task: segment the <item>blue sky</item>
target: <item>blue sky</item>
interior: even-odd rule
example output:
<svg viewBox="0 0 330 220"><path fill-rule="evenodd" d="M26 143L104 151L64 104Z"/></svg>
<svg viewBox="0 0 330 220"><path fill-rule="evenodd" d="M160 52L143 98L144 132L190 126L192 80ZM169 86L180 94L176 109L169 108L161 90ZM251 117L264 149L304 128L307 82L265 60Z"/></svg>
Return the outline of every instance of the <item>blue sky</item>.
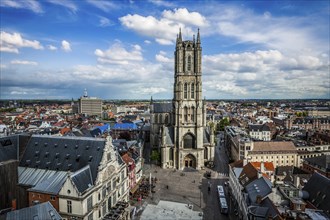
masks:
<svg viewBox="0 0 330 220"><path fill-rule="evenodd" d="M203 52L203 96L209 99L282 98L330 98L329 43L329 30L330 8L329 1L214 1L210 0L198 1L116 0L112 1L90 0L0 0L1 31L0 44L1 79L0 99L76 99L82 95L86 87L90 96L95 96L105 99L149 99L151 95L156 99L171 99L173 95L173 55L176 35L181 27L184 40L190 40L200 27Z"/></svg>

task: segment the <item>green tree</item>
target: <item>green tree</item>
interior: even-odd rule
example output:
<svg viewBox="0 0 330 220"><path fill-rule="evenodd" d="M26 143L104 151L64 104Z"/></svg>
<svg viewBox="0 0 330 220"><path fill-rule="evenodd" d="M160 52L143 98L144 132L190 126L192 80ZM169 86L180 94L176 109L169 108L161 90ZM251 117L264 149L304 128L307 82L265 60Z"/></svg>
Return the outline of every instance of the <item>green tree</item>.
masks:
<svg viewBox="0 0 330 220"><path fill-rule="evenodd" d="M224 128L229 125L230 125L230 122L228 118L226 117L227 118L223 118L217 125L217 131L224 131Z"/></svg>
<svg viewBox="0 0 330 220"><path fill-rule="evenodd" d="M151 161L155 161L159 162L160 160L160 152L159 154L158 150L153 150L150 157Z"/></svg>

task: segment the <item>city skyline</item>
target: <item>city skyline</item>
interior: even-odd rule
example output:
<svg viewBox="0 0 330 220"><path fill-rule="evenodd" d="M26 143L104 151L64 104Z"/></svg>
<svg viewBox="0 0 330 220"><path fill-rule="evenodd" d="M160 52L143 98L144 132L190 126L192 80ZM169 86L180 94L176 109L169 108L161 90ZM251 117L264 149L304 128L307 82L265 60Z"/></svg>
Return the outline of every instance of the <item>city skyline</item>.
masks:
<svg viewBox="0 0 330 220"><path fill-rule="evenodd" d="M18 1L5 0L0 2L1 18L1 67L1 99L75 99L82 95L86 87L89 95L107 99L148 99L151 95L156 99L171 99L173 92L174 61L173 57L176 35L181 27L184 40L191 40L199 27L203 49L203 95L208 99L236 99L265 98L269 99L292 98L330 98L329 53L329 17L330 9L328 1L280 1L276 2L214 1L96 1L91 0L81 1Z"/></svg>

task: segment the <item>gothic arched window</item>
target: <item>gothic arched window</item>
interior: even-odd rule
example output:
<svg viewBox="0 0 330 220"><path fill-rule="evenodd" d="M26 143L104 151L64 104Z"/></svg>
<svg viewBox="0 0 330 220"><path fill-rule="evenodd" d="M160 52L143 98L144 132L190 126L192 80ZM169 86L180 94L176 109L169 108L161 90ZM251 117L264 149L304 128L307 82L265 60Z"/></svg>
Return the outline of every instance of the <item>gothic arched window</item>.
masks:
<svg viewBox="0 0 330 220"><path fill-rule="evenodd" d="M159 123L163 124L163 118L161 113L159 116Z"/></svg>
<svg viewBox="0 0 330 220"><path fill-rule="evenodd" d="M169 123L169 115L167 113L165 116L165 124L168 125Z"/></svg>
<svg viewBox="0 0 330 220"><path fill-rule="evenodd" d="M191 71L191 65L192 61L191 60L191 56L188 56L187 61L187 71Z"/></svg>
<svg viewBox="0 0 330 220"><path fill-rule="evenodd" d="M186 107L184 107L184 121L187 122L188 120L188 108Z"/></svg>
<svg viewBox="0 0 330 220"><path fill-rule="evenodd" d="M183 139L184 142L183 145L184 148L195 148L195 137L191 134L189 133L185 135Z"/></svg>
<svg viewBox="0 0 330 220"><path fill-rule="evenodd" d="M195 120L195 109L193 106L191 109L191 121L194 122Z"/></svg>
<svg viewBox="0 0 330 220"><path fill-rule="evenodd" d="M195 86L193 82L191 85L191 99L194 99L195 95Z"/></svg>
<svg viewBox="0 0 330 220"><path fill-rule="evenodd" d="M184 85L184 98L187 99L187 95L188 96L187 94L188 92L187 89L188 91L188 86L186 82Z"/></svg>

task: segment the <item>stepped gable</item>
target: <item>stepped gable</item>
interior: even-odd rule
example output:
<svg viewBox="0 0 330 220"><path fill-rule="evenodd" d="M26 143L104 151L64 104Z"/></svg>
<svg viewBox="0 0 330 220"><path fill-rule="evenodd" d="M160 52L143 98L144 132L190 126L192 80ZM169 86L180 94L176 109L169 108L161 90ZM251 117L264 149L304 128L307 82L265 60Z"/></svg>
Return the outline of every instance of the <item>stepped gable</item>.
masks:
<svg viewBox="0 0 330 220"><path fill-rule="evenodd" d="M95 182L97 175L97 170L102 158L106 142L105 139L82 137L65 137L47 136L33 135L27 145L24 153L19 165L21 167L25 167L49 170L62 171L69 171L74 172L88 165L90 166L93 182Z"/></svg>

